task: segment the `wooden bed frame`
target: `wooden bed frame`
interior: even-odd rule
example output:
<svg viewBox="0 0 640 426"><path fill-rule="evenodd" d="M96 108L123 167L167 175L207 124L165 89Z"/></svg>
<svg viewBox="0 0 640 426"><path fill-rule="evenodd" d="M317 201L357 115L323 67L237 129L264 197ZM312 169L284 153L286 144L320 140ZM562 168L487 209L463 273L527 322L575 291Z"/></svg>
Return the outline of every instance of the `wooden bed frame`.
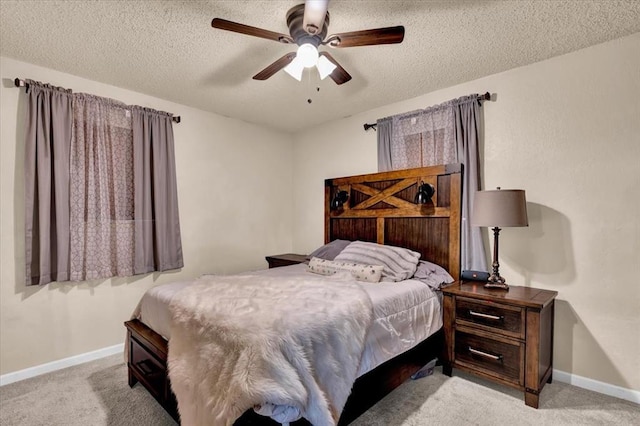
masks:
<svg viewBox="0 0 640 426"><path fill-rule="evenodd" d="M446 268L455 280L460 278L460 215L462 175L462 165L454 164L370 174L325 180L325 243L338 239L367 241L404 247L420 252L423 258ZM444 348L443 332L440 330L410 350L386 362L357 379L340 419L339 425L348 424L407 379L433 358L440 357ZM126 322L128 350L128 375L129 387L139 382L150 392L172 417L179 421L175 397L171 390L166 368L168 345L167 340L136 319ZM275 421L249 410L233 425L278 425ZM421 182L430 183L436 190L431 203L419 205L412 203ZM335 210L329 208L332 197L338 191L345 191L350 195L342 208ZM292 425L308 425L307 420L299 420Z"/></svg>

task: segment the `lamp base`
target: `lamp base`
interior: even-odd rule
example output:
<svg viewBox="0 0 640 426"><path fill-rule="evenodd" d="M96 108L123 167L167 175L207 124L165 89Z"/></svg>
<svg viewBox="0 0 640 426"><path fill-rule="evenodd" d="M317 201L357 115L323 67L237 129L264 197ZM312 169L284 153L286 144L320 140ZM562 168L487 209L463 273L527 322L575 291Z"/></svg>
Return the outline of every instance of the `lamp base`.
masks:
<svg viewBox="0 0 640 426"><path fill-rule="evenodd" d="M484 286L485 288L490 289L499 289L508 291L509 287L506 283L506 280L500 276L499 272L498 251L499 236L500 228L498 227L493 227L494 235L494 247L492 268L492 272L487 281L488 281Z"/></svg>
<svg viewBox="0 0 640 426"><path fill-rule="evenodd" d="M490 276L487 281L484 287L490 289L499 289L508 290L509 286L506 284L506 280L495 270Z"/></svg>

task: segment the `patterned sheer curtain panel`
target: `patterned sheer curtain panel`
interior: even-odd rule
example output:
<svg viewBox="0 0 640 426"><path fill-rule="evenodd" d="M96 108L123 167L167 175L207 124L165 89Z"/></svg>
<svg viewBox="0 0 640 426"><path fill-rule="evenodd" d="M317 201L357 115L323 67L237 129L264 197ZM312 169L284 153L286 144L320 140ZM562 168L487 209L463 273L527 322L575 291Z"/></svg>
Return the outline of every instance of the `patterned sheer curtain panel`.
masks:
<svg viewBox="0 0 640 426"><path fill-rule="evenodd" d="M78 281L133 275L134 221L133 147L131 112L126 105L116 101L85 94L74 94L74 135L71 152L70 208L71 212L71 280Z"/></svg>
<svg viewBox="0 0 640 426"><path fill-rule="evenodd" d="M479 145L479 122L481 118L477 95L469 95L421 110L413 111L378 120L378 171L386 171L462 162L464 166L463 180L461 239L461 270L473 270L486 271L488 266L480 228L471 227L469 217L470 211L476 191L480 189Z"/></svg>
<svg viewBox="0 0 640 426"><path fill-rule="evenodd" d="M391 117L392 127L391 139L389 145L390 161L385 162L391 166L386 170L396 170L456 162L456 152L454 114L451 105L452 101L429 109L415 111Z"/></svg>
<svg viewBox="0 0 640 426"><path fill-rule="evenodd" d="M114 100L81 93L76 94L28 80L28 102L25 169L26 199L26 284L44 284L54 281L78 281L102 279L181 268L183 264L178 208L172 118L170 114L135 106L129 106Z"/></svg>

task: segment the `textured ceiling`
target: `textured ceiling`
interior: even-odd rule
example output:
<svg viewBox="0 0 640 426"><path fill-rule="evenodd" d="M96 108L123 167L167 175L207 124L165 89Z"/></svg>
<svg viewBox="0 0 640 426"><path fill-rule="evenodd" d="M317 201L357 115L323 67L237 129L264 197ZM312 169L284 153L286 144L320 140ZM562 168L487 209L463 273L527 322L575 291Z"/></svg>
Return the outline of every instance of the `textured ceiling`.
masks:
<svg viewBox="0 0 640 426"><path fill-rule="evenodd" d="M490 1L331 1L329 34L404 24L406 31L404 43L393 45L331 49L331 54L354 78L339 87L328 78L321 82L314 72L298 82L282 71L265 81L254 81L251 77L266 66L294 48L271 41L211 28L211 18L218 17L287 34L285 17L287 9L303 1L14 1L0 0L0 55L32 63L235 118L291 132L474 79L538 61L640 31L640 1L588 0L566 1Z"/></svg>

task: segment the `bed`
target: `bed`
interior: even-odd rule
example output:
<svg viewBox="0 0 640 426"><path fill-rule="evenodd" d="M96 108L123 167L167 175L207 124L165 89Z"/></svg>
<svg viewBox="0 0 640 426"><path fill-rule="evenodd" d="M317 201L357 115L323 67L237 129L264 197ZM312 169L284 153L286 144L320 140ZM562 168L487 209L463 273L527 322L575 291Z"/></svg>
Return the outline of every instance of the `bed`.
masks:
<svg viewBox="0 0 640 426"><path fill-rule="evenodd" d="M406 248L420 253L422 259L443 266L455 280L459 278L460 260L460 202L462 166L455 164L330 179L325 181L325 244L337 240L361 241ZM442 321L437 292L425 291L426 285L407 280L407 293L422 292L420 305L411 316L418 319L410 332L415 339L400 338L385 342L384 337L395 334L383 331L389 327L389 317L393 316L392 307L397 305L391 286L377 285L366 286L369 298L374 301L374 317L353 388L339 417L339 424L347 424L404 381L434 357L440 356L443 346ZM140 382L174 418L178 419L176 403L167 374L168 342L170 338L169 315L168 310L148 308L153 305L165 305L190 282L164 285L149 292L133 319L125 323L127 330L127 356L130 387ZM285 276L293 282L306 274L306 265L294 265L249 274L267 280L271 277ZM435 192L431 202L419 205L412 203L421 181L433 185ZM272 420L249 410L233 424L278 424ZM330 209L335 194L343 190L349 196L341 207ZM309 424L303 419L292 424ZM236 280L245 280L240 273ZM371 348L377 345L377 352Z"/></svg>

